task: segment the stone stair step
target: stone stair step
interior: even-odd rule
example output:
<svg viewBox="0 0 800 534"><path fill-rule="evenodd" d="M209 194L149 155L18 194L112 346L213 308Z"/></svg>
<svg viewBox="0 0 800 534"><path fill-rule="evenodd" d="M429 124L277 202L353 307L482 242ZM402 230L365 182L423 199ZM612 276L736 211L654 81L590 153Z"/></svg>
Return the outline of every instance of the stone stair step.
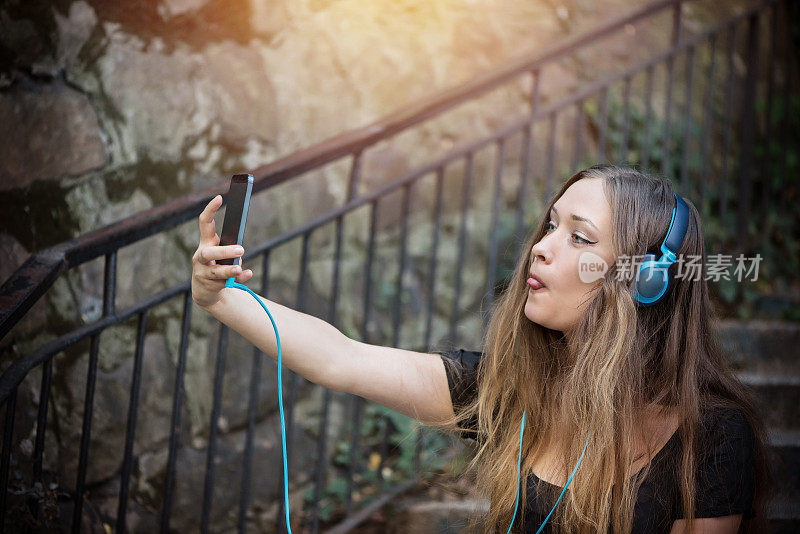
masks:
<svg viewBox="0 0 800 534"><path fill-rule="evenodd" d="M410 532L417 534L477 534L482 531L478 528L472 529L467 528L470 519L475 516L485 514L488 510L488 501L481 499L465 499L450 501L441 501L419 500L415 499L397 503L396 513L390 522L389 534L404 534Z"/></svg>
<svg viewBox="0 0 800 534"><path fill-rule="evenodd" d="M800 375L786 373L748 372L737 372L737 377L746 385L752 388L755 394L756 402L763 416L768 427L789 428L800 428L800 379Z"/></svg>
<svg viewBox="0 0 800 534"><path fill-rule="evenodd" d="M800 504L797 500L789 499L782 497L776 497L768 504L768 514L771 519L789 519L800 520Z"/></svg>
<svg viewBox="0 0 800 534"><path fill-rule="evenodd" d="M454 501L436 501L416 500L412 502L397 503L396 512L389 523L388 534L404 534L409 531L418 534L471 534L479 532L479 529L471 530L466 528L472 515L485 513L488 509L488 502L480 499L465 499ZM795 533L800 532L800 501L779 496L769 503L767 511L772 534Z"/></svg>
<svg viewBox="0 0 800 534"><path fill-rule="evenodd" d="M796 499L791 499L777 497L768 504L768 516L772 534L795 534L800 531L800 502Z"/></svg>
<svg viewBox="0 0 800 534"><path fill-rule="evenodd" d="M800 323L775 320L745 320L726 319L716 322L715 329L723 350L734 367L754 371L771 371L800 373Z"/></svg>
<svg viewBox="0 0 800 534"><path fill-rule="evenodd" d="M773 534L797 534L800 530L800 519L794 519L789 518L785 519L770 519L769 523L770 527L770 532Z"/></svg>
<svg viewBox="0 0 800 534"><path fill-rule="evenodd" d="M793 518L800 520L800 429L793 429L768 428L770 446L774 455L773 462L773 472L775 476L775 484L776 502L780 504L784 500L795 504Z"/></svg>

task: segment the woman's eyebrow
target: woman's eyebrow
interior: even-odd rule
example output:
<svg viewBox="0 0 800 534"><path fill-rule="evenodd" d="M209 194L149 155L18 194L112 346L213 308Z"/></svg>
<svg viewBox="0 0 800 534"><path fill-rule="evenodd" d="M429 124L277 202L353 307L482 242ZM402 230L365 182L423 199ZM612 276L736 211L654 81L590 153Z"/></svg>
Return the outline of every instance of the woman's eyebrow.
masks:
<svg viewBox="0 0 800 534"><path fill-rule="evenodd" d="M587 223L593 227L599 232L599 230L594 223L587 218L575 214L571 214L571 219L573 220L586 222ZM550 208L557 214L558 214L557 209L553 206Z"/></svg>

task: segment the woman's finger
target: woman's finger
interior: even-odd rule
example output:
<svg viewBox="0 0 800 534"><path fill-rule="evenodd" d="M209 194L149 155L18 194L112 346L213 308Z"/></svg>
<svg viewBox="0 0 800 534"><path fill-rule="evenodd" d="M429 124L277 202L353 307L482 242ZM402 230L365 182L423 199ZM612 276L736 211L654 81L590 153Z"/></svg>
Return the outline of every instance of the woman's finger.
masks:
<svg viewBox="0 0 800 534"><path fill-rule="evenodd" d="M228 245L226 246L205 246L200 248L198 254L198 259L201 263L208 264L213 260L233 258L239 257L244 253L243 248L239 245Z"/></svg>
<svg viewBox="0 0 800 534"><path fill-rule="evenodd" d="M200 239L201 243L212 243L216 234L214 217L222 203L222 195L217 195L209 202L200 215L198 219L199 221Z"/></svg>
<svg viewBox="0 0 800 534"><path fill-rule="evenodd" d="M236 276L236 281L239 283L243 283L249 280L253 276L253 272L248 269L244 271L237 277Z"/></svg>
<svg viewBox="0 0 800 534"><path fill-rule="evenodd" d="M241 273L241 267L238 265L229 266L231 265L217 265L212 267L210 272L211 274L211 278L221 279L225 279L237 276Z"/></svg>

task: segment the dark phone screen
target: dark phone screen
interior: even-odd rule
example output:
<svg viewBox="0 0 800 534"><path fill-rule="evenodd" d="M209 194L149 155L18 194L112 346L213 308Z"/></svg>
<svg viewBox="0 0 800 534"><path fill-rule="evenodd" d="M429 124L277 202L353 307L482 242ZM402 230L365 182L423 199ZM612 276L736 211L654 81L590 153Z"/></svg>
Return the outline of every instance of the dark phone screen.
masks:
<svg viewBox="0 0 800 534"><path fill-rule="evenodd" d="M242 244L243 237L253 180L252 174L237 174L232 177L228 193L226 195L226 209L220 241L220 246ZM215 261L219 264L231 265L239 263L240 258L226 258Z"/></svg>

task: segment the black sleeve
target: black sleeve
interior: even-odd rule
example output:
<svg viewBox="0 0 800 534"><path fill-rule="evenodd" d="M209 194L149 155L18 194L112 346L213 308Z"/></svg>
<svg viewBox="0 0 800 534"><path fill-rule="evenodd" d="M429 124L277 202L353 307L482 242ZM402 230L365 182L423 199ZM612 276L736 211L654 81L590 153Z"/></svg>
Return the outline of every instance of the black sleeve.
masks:
<svg viewBox="0 0 800 534"><path fill-rule="evenodd" d="M457 413L477 397L477 368L482 356L482 352L459 349L457 350L436 352L442 357L454 409ZM462 423L463 427L473 430L477 430L477 415ZM467 432L460 432L463 438L474 439L476 434Z"/></svg>
<svg viewBox="0 0 800 534"><path fill-rule="evenodd" d="M743 519L748 519L754 516L753 504L754 492L754 433L749 423L742 413L737 410L731 410L720 415L713 428L709 429L706 450L699 455L695 512L697 518L743 514Z"/></svg>

